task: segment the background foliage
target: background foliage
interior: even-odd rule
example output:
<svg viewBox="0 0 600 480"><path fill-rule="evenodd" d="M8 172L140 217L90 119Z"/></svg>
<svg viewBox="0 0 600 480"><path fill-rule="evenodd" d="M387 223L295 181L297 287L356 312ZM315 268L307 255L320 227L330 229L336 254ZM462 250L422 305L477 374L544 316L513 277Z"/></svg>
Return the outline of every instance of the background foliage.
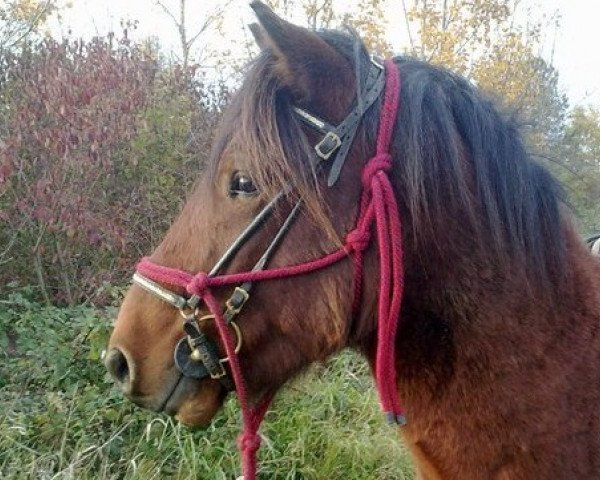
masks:
<svg viewBox="0 0 600 480"><path fill-rule="evenodd" d="M165 479L232 479L239 470L235 440L241 424L236 400L228 400L223 411L207 430L193 431L166 417L143 411L125 400L113 385L99 360L100 352L107 340L115 308L98 309L82 306L63 308L41 305L29 299L31 291L26 289L10 295L0 307L0 348L9 352L0 362L0 478L21 479ZM347 353L326 365L317 366L307 375L294 382L275 402L262 430L264 440L261 455L262 475L266 478L283 479L410 480L413 476L407 452L380 414L368 369L358 357Z"/></svg>
<svg viewBox="0 0 600 480"><path fill-rule="evenodd" d="M26 46L20 52L7 54L0 98L5 109L0 148L0 262L4 265L0 277L4 282L18 280L21 285L36 284L44 301L73 304L88 299L97 300L98 288L105 282L118 283L126 277L133 262L155 245L184 199L190 184L200 171L210 149L211 137L219 117L219 102L226 102L225 92L217 86L205 87L195 78L193 69L162 63L158 52L148 44L135 44L128 40L126 28L120 38L113 35L88 41L65 39L62 43L48 38Z"/></svg>

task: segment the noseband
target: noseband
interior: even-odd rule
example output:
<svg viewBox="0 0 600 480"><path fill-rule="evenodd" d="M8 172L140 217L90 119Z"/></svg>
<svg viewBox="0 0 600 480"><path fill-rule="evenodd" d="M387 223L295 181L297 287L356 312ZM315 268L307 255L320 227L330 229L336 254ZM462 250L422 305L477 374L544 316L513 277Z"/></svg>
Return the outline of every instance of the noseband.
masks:
<svg viewBox="0 0 600 480"><path fill-rule="evenodd" d="M403 289L403 275L400 221L396 199L387 172L393 167L389 150L399 102L400 78L398 68L391 60L387 60L384 67L373 60L363 89L349 115L339 125L334 126L296 106L293 110L300 120L324 135L315 147L316 170L329 166L328 185L332 186L336 183L361 121L367 111L384 92L375 155L364 165L361 179L363 187L356 226L348 233L343 247L318 259L291 266L267 269L267 265L299 213L303 201L297 201L260 258L249 272L222 274L223 270L243 246L264 224L292 188L286 187L267 204L229 247L210 272L193 274L158 265L145 258L140 261L133 279L136 284L179 310L182 316L186 337L180 340L175 349L175 362L182 375L198 379L209 377L218 380L229 390L235 387L241 406L245 429L239 439L245 480L253 480L256 475L256 452L260 444L260 437L257 432L272 397L267 396L254 406L249 405L245 381L242 375L237 354L243 344L241 331L234 320L248 300L254 282L293 277L326 268L350 257L354 265L354 292L353 311L360 304L362 281L362 263L364 252L370 243L373 229L376 233L379 247L380 277L375 377L382 407L390 423L404 425L406 421L399 403L396 380L395 359L395 340ZM214 321L227 355L220 359L217 347L202 331L201 324L207 321ZM234 291L222 307L213 295L212 288L235 285ZM160 284L184 287L189 295L185 298ZM199 305L202 300L209 311L210 315L200 316ZM225 363L229 363L230 374L226 371Z"/></svg>

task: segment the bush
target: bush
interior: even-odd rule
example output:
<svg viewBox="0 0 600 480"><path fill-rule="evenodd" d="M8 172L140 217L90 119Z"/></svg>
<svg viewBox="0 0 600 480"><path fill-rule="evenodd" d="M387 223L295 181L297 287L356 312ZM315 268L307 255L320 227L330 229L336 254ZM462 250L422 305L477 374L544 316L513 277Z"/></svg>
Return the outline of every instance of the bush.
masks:
<svg viewBox="0 0 600 480"><path fill-rule="evenodd" d="M95 297L101 283L123 281L135 260L157 243L206 159L214 126L220 115L220 104L226 97L223 89L215 91L209 91L195 78L194 70L164 64L155 50L147 45L132 44L125 33L121 39L110 36L86 42L66 40L61 43L48 39L14 57L6 57L7 67L0 85L0 106L3 110L0 147L0 244L7 246L0 252L1 282L19 281L21 285L37 284L39 295L47 302L74 304Z"/></svg>

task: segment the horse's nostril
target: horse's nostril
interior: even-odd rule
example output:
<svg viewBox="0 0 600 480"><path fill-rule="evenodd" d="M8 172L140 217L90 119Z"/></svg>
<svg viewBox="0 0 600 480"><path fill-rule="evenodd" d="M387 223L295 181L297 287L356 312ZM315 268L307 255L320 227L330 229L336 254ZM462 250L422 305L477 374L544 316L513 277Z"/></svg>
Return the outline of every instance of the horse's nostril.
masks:
<svg viewBox="0 0 600 480"><path fill-rule="evenodd" d="M129 390L131 377L130 374L130 368L126 357L120 349L114 348L107 353L105 360L105 364L107 369L113 378L120 384L121 388L125 391Z"/></svg>

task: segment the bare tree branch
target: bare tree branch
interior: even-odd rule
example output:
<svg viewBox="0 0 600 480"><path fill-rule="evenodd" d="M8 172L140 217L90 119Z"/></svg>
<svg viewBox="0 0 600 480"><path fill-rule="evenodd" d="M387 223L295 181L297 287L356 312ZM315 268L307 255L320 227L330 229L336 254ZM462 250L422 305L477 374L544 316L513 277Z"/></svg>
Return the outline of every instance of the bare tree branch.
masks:
<svg viewBox="0 0 600 480"><path fill-rule="evenodd" d="M217 7L206 18L199 29L189 38L186 24L187 12L186 0L179 0L179 12L178 17L166 6L163 0L155 0L156 5L160 7L171 19L178 31L182 56L182 61L184 68L189 65L191 50L195 42L217 21L221 18L224 12L231 4L234 0L229 0Z"/></svg>
<svg viewBox="0 0 600 480"><path fill-rule="evenodd" d="M415 46L411 31L409 18L405 0L402 0L402 4L404 15L407 30L411 47L411 54L415 54Z"/></svg>
<svg viewBox="0 0 600 480"><path fill-rule="evenodd" d="M163 11L165 13L172 19L176 26L180 25L178 20L172 13L164 4L161 0L155 0L155 2Z"/></svg>
<svg viewBox="0 0 600 480"><path fill-rule="evenodd" d="M15 27L14 31L8 33L0 44L0 54L16 46L35 30L44 16L48 14L53 5L53 0L46 0L44 4L40 4L34 16L27 24L21 32L19 27ZM11 37L18 36L13 40Z"/></svg>

